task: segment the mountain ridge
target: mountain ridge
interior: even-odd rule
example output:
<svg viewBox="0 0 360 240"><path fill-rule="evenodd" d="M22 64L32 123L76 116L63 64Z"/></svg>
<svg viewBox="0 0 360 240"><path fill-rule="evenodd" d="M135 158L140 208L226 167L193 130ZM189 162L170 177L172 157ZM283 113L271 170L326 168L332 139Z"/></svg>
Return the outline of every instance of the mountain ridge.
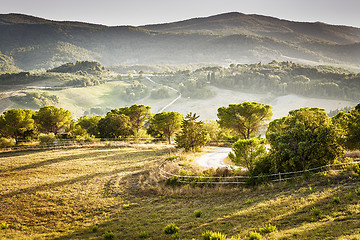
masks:
<svg viewBox="0 0 360 240"><path fill-rule="evenodd" d="M22 14L0 14L0 51L4 56L0 61L0 65L6 65L6 59L13 59L11 65L24 70L53 68L62 64L79 60L96 60L105 65L130 64L184 64L204 62L222 64L231 62L248 63L259 61L283 60L289 57L293 59L303 59L320 64L335 64L360 66L360 28L331 25L317 22L313 23L294 22L271 17L253 14L250 15L234 12L199 18L194 18L176 22L160 24L139 26L109 26L82 22L62 21L55 21Z"/></svg>

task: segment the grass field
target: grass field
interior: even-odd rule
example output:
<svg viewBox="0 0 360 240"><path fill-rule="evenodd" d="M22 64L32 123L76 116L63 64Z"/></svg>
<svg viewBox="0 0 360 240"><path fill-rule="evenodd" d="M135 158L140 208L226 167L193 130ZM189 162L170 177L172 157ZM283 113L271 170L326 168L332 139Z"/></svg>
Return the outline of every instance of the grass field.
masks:
<svg viewBox="0 0 360 240"><path fill-rule="evenodd" d="M360 182L356 174L349 173L317 177L290 183L267 184L252 188L228 186L204 187L181 186L175 187L166 186L155 168L168 156L178 154L175 149L160 145L149 147L108 148L104 147L0 153L0 182L1 201L0 222L4 229L0 229L0 239L105 239L104 233L110 231L115 235L114 239L140 239L139 232L145 232L149 235L148 239L202 239L201 234L208 230L221 232L230 237L238 237L249 240L249 232L255 231L269 223L277 226L277 231L263 235L263 239L360 239ZM166 235L163 231L164 227L172 222L181 228L177 236ZM195 210L201 210L201 217L194 217Z"/></svg>

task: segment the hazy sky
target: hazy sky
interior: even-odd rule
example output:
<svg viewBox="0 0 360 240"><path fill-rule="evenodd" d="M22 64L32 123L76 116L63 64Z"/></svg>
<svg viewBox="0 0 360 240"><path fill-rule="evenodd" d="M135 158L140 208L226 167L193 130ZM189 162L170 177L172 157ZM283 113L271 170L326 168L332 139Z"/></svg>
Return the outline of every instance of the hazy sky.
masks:
<svg viewBox="0 0 360 240"><path fill-rule="evenodd" d="M204 17L221 13L230 12L240 12L250 14L255 14L266 15L288 20L312 22L319 21L331 24L360 27L360 0L215 0L124 0L0 0L0 13L20 13L32 15L53 20L65 20L89 22L112 26L121 25L131 25L135 26L148 24L161 23L183 20L196 17Z"/></svg>

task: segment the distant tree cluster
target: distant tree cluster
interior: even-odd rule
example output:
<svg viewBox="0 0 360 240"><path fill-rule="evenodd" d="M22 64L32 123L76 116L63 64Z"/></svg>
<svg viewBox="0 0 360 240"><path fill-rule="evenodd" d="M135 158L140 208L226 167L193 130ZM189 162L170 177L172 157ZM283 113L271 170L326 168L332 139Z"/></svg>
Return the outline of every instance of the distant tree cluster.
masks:
<svg viewBox="0 0 360 240"><path fill-rule="evenodd" d="M123 99L128 102L132 102L145 97L148 96L149 92L147 86L140 82L136 80L134 80L131 85L121 90L120 94Z"/></svg>
<svg viewBox="0 0 360 240"><path fill-rule="evenodd" d="M106 68L102 67L100 63L95 61L78 61L74 63L67 63L55 68L48 70L47 71L47 72L66 73L71 73L82 74L86 73L95 75L98 74L102 73L105 69Z"/></svg>
<svg viewBox="0 0 360 240"><path fill-rule="evenodd" d="M151 91L151 98L155 99L159 99L168 98L170 97L169 90L167 87L161 87L159 88Z"/></svg>
<svg viewBox="0 0 360 240"><path fill-rule="evenodd" d="M37 109L43 107L47 105L53 105L58 103L59 99L56 95L52 95L46 92L40 93L42 92L27 92L26 91L25 96L19 95L21 96L16 96L10 97L11 100L19 105L21 105L25 107L33 109Z"/></svg>
<svg viewBox="0 0 360 240"><path fill-rule="evenodd" d="M276 95L295 94L310 97L316 97L335 98L349 100L356 100L360 99L360 74L340 68L325 66L310 66L288 62L279 62L273 61L268 64L254 63L256 64L231 64L228 68L217 66L200 68L192 72L187 72L187 77L191 81L177 80L182 84L179 89L196 91L201 89L206 92L203 88L207 83L222 88L245 91L264 93L270 92ZM204 98L211 96L204 94Z"/></svg>

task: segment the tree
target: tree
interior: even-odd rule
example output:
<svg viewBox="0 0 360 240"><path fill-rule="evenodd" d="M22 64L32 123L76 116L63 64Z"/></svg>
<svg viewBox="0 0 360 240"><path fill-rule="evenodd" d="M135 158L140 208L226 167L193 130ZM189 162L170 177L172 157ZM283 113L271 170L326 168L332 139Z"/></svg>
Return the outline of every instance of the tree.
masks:
<svg viewBox="0 0 360 240"><path fill-rule="evenodd" d="M221 127L224 127L232 129L238 133L242 138L247 139L251 138L258 132L260 128L264 126L266 121L270 120L272 116L271 106L255 102L246 102L239 104L230 104L229 107L219 107L217 115L219 119L218 121Z"/></svg>
<svg viewBox="0 0 360 240"><path fill-rule="evenodd" d="M296 110L290 111L288 116L275 120L270 123L266 133L266 137L271 146L271 150L270 154L273 161L273 172L290 171L298 171L331 164L344 152L338 141L338 134L337 130L323 109L315 108L302 108Z"/></svg>
<svg viewBox="0 0 360 240"><path fill-rule="evenodd" d="M182 123L181 131L180 132L176 134L175 140L177 144L177 147L186 149L185 150L185 151L196 150L200 147L202 147L206 145L208 139L208 135L203 125L203 121L198 121L196 120L200 117L195 115L197 114L196 113L192 114L193 113L188 113Z"/></svg>
<svg viewBox="0 0 360 240"><path fill-rule="evenodd" d="M154 130L159 132L165 136L168 140L169 144L171 143L171 137L181 129L181 125L183 120L183 115L177 112L163 112L155 114L151 121L151 128Z"/></svg>
<svg viewBox="0 0 360 240"><path fill-rule="evenodd" d="M236 142L233 144L232 149L234 153L230 152L229 155L230 160L236 164L237 165L245 167L251 172L252 172L255 166L256 162L266 155L266 148L264 144L260 139L256 138L252 138L250 139L240 139Z"/></svg>
<svg viewBox="0 0 360 240"><path fill-rule="evenodd" d="M134 104L133 106L116 109L111 110L112 113L119 114L123 114L129 117L131 122L132 130L136 133L138 133L140 128L142 128L147 120L150 118L151 113L150 111L151 107L142 105L138 105Z"/></svg>
<svg viewBox="0 0 360 240"><path fill-rule="evenodd" d="M0 121L1 133L2 133L4 137L10 137L15 139L16 145L20 139L25 139L26 136L31 134L34 130L35 128L34 121L32 117L34 112L32 110L24 109L12 109L7 111L1 116L0 117Z"/></svg>
<svg viewBox="0 0 360 240"><path fill-rule="evenodd" d="M78 123L81 127L81 128L86 130L88 134L95 136L99 136L98 124L99 122L102 118L102 116L98 115L96 116L89 117L87 116L83 116L79 118Z"/></svg>
<svg viewBox="0 0 360 240"><path fill-rule="evenodd" d="M62 108L58 108L54 106L46 106L41 108L40 107L39 111L35 112L34 117L35 122L41 132L45 133L49 133L51 132L55 134L57 134L61 131L63 131L71 125L72 119L71 113L69 111Z"/></svg>
<svg viewBox="0 0 360 240"><path fill-rule="evenodd" d="M110 112L98 122L98 129L101 137L106 138L119 138L126 137L132 134L133 134L131 126L130 118L127 116L123 114L118 114Z"/></svg>
<svg viewBox="0 0 360 240"><path fill-rule="evenodd" d="M340 138L342 142L344 147L350 150L360 149L360 105L359 103L356 107L347 113L343 111L339 112L337 115L332 118L333 122L340 128L342 135L341 133L341 138Z"/></svg>

